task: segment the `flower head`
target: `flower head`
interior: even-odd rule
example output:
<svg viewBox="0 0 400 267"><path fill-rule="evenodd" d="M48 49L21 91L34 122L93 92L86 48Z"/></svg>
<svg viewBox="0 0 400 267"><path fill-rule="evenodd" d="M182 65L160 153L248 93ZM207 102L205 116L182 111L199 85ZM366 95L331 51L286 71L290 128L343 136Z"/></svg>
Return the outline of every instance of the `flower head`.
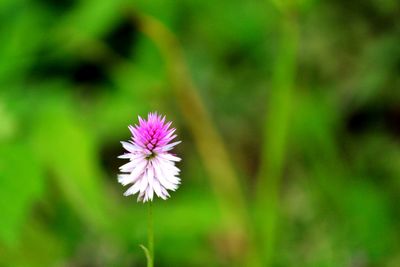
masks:
<svg viewBox="0 0 400 267"><path fill-rule="evenodd" d="M181 141L170 143L176 137L175 128L170 128L172 122L165 123L165 116L162 117L156 113L149 113L146 121L139 116L139 125L131 126L128 127L132 134L132 139L128 142L121 141L123 146L128 152L118 157L131 160L120 168L122 174L118 175L118 181L123 185L133 184L124 194L126 196L133 195L138 193L138 201L153 201L154 192L159 197L165 200L170 196L167 190L175 191L180 183L178 176L180 171L174 163L182 160L169 152Z"/></svg>

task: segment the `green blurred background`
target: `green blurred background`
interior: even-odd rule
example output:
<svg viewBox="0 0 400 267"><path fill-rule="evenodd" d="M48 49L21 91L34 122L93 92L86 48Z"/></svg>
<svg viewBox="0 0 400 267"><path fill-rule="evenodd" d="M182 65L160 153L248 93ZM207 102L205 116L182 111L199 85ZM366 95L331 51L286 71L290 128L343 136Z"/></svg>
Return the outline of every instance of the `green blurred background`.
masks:
<svg viewBox="0 0 400 267"><path fill-rule="evenodd" d="M0 5L0 266L145 266L145 258L138 245L146 241L146 207L133 197L123 198L124 188L117 183L118 166L124 163L116 157L124 152L119 142L130 138L127 126L151 111L158 111L174 122L183 143L174 150L184 160L180 162L182 185L168 201L155 200L155 266L303 266L400 267L400 2L396 0L357 0L217 1L189 0L183 1L3 0Z"/></svg>

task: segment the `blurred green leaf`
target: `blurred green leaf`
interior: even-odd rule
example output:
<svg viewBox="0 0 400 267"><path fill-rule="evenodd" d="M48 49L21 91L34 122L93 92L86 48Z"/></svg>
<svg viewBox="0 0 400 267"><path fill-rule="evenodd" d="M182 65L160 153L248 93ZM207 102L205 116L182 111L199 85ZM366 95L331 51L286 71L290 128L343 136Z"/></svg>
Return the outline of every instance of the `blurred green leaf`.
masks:
<svg viewBox="0 0 400 267"><path fill-rule="evenodd" d="M40 165L38 161L35 157L29 144L24 142L13 144L2 144L0 147L0 206L1 213L0 228L0 241L8 245L15 246L19 241L20 233L30 214L31 208L43 192L44 182L44 176Z"/></svg>
<svg viewBox="0 0 400 267"><path fill-rule="evenodd" d="M344 193L343 204L346 232L343 238L346 243L350 244L355 253L365 254L366 260L372 263L379 263L387 254L391 252L391 248L393 244L393 225L391 225L391 218L386 197L379 192L376 187L364 182L356 182L358 183L349 182L346 195Z"/></svg>
<svg viewBox="0 0 400 267"><path fill-rule="evenodd" d="M90 135L88 130L84 128L83 121L78 116L73 107L68 105L70 101L57 98L50 101L52 102L43 102L46 107L45 112L41 112L36 123L36 128L34 134L34 142L36 151L40 152L42 160L50 169L51 173L53 173L58 185L70 204L84 221L95 227L95 230L103 229L106 225L108 221L107 210L109 204L106 200L105 186L102 174L97 163L96 151L94 145L94 140Z"/></svg>
<svg viewBox="0 0 400 267"><path fill-rule="evenodd" d="M10 248L10 247L5 248L0 246L0 266L27 267L55 266L61 262L65 252L62 241L56 237L53 233L51 233L47 227L38 221L31 219L22 228L21 238L22 242L19 243L18 246Z"/></svg>
<svg viewBox="0 0 400 267"><path fill-rule="evenodd" d="M14 82L19 80L29 67L35 59L35 52L37 52L42 44L44 36L42 27L46 24L44 22L46 18L40 9L33 6L29 8L17 8L19 4L16 5L4 12L4 20L2 20L3 27L0 28L0 56L2 59L0 63L0 82L8 81L9 82Z"/></svg>
<svg viewBox="0 0 400 267"><path fill-rule="evenodd" d="M0 122L1 120L0 129L0 144L5 141L11 139L11 137L15 134L16 128L16 124L15 119L6 108L4 104L1 100L1 97L0 99Z"/></svg>

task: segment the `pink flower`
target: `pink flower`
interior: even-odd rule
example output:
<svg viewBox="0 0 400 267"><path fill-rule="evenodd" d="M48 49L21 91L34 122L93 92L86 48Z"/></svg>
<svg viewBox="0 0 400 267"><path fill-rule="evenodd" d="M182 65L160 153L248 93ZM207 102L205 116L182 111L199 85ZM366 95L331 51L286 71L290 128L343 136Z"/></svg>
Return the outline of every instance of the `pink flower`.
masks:
<svg viewBox="0 0 400 267"><path fill-rule="evenodd" d="M122 174L118 175L118 182L124 185L132 184L130 188L123 194L127 196L138 193L138 201L153 201L154 192L159 197L165 200L170 196L167 190L175 191L180 183L180 178L178 177L180 170L175 166L175 162L182 160L169 152L181 141L170 143L176 137L175 128L170 128L172 122L165 123L165 116L162 117L156 113L149 113L147 120L143 120L139 115L139 125L131 126L128 127L132 134L132 140L128 142L121 141L123 146L128 152L118 157L131 160L119 168Z"/></svg>

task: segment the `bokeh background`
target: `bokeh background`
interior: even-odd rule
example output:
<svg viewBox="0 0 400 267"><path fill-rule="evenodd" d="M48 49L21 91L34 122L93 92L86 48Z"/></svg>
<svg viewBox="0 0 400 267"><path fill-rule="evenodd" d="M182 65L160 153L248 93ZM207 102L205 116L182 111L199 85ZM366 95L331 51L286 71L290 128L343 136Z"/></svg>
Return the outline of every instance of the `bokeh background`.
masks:
<svg viewBox="0 0 400 267"><path fill-rule="evenodd" d="M122 195L126 189L117 183L118 166L124 163L116 157L124 152L119 142L130 138L127 126L151 111L159 111L173 121L182 142L174 151L184 160L179 163L183 183L168 201L155 200L155 266L303 266L400 267L400 2L396 0L372 0L212 1L192 0L180 1L8 0L0 2L0 267L53 266L145 266L145 257L138 245L146 242L146 206Z"/></svg>

